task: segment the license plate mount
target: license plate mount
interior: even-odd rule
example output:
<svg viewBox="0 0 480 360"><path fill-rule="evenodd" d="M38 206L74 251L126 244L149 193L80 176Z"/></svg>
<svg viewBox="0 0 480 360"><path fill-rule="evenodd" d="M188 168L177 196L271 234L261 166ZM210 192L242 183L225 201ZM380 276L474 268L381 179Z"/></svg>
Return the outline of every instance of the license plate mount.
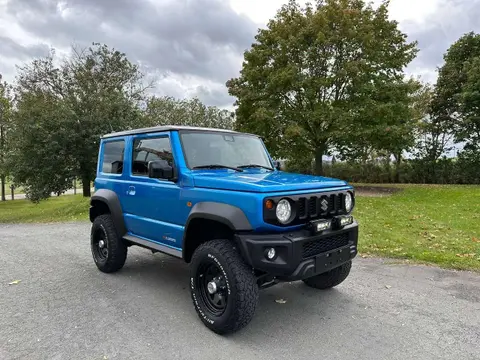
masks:
<svg viewBox="0 0 480 360"><path fill-rule="evenodd" d="M316 256L315 261L316 272L319 273L325 272L330 270L341 265L346 262L351 258L348 245L345 247L340 248L324 253L320 254Z"/></svg>

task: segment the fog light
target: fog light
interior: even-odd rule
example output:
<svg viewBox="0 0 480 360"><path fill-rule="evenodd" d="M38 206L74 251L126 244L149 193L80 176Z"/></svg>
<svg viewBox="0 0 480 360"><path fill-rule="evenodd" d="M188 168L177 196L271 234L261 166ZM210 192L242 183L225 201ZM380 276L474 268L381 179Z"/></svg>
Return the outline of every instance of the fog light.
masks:
<svg viewBox="0 0 480 360"><path fill-rule="evenodd" d="M331 228L331 221L327 220L323 221L320 221L316 223L316 230L317 232L321 232Z"/></svg>
<svg viewBox="0 0 480 360"><path fill-rule="evenodd" d="M276 256L276 252L274 248L267 248L266 251L266 256L268 260L273 260L275 257Z"/></svg>
<svg viewBox="0 0 480 360"><path fill-rule="evenodd" d="M341 218L340 219L340 226L344 226L349 225L353 223L353 216L345 216Z"/></svg>

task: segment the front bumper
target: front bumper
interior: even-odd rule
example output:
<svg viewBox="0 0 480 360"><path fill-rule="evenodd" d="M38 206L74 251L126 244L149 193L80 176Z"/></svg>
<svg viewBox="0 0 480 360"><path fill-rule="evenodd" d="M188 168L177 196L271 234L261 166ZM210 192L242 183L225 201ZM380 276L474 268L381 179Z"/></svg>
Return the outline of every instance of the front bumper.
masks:
<svg viewBox="0 0 480 360"><path fill-rule="evenodd" d="M291 281L305 279L326 272L347 262L357 256L358 230L358 224L355 220L353 223L337 230L327 230L315 235L308 229L285 233L269 234L237 234L236 239L245 261L255 269L273 276L282 281ZM265 255L266 249L274 247L276 251L276 257L272 260L268 260Z"/></svg>

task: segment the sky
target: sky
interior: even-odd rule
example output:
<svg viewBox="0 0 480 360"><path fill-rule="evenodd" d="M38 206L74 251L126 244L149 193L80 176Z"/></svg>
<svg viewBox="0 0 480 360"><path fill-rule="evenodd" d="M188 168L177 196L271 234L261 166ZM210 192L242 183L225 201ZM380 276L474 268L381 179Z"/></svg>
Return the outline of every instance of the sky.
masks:
<svg viewBox="0 0 480 360"><path fill-rule="evenodd" d="M230 78L237 77L241 68L244 51L250 47L259 28L264 27L286 0L0 0L0 73L6 81L14 81L16 71L15 66L47 54L50 48L55 48L58 54L67 54L72 44L87 46L94 42L104 43L126 53L129 59L139 64L142 70L156 81L155 94L182 98L197 97L205 103L225 108L232 108L234 101L228 94L225 84ZM465 33L471 31L480 32L480 0L390 0L390 17L398 21L400 29L407 34L410 41L418 40L420 53L407 69L408 74L421 77L425 81L436 82L436 68L442 64L444 53L452 43ZM382 0L374 0L375 5Z"/></svg>

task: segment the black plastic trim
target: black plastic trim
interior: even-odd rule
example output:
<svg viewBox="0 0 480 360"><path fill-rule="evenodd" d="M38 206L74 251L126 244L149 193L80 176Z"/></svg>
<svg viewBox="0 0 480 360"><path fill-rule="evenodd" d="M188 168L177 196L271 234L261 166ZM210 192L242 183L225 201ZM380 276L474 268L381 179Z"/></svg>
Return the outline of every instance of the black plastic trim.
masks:
<svg viewBox="0 0 480 360"><path fill-rule="evenodd" d="M315 234L310 230L306 229L293 232L289 232L266 235L259 235L254 233L246 234L236 234L236 240L242 255L247 263L254 269L276 277L281 280L297 280L307 278L329 270L355 257L357 253L358 233L358 224L355 220L354 223L338 230L327 230L321 233ZM303 258L303 245L307 242L314 240L318 240L343 233L348 233L348 244L316 255L306 259ZM267 247L274 247L278 251L276 258L272 261L266 259L264 254ZM326 254L331 254L332 258L328 255L328 261Z"/></svg>
<svg viewBox="0 0 480 360"><path fill-rule="evenodd" d="M243 211L239 208L228 204L213 202L199 202L193 206L186 223L185 228L185 233L187 232L189 224L193 219L200 218L217 221L226 225L233 231L248 231L252 230L251 225Z"/></svg>
<svg viewBox="0 0 480 360"><path fill-rule="evenodd" d="M98 201L106 204L110 211L117 233L119 237L123 237L127 233L127 229L123 217L123 211L119 200L117 195L114 191L106 189L98 189L92 196L90 202L91 207L90 210L90 221L93 222L93 218L94 212L95 202Z"/></svg>

